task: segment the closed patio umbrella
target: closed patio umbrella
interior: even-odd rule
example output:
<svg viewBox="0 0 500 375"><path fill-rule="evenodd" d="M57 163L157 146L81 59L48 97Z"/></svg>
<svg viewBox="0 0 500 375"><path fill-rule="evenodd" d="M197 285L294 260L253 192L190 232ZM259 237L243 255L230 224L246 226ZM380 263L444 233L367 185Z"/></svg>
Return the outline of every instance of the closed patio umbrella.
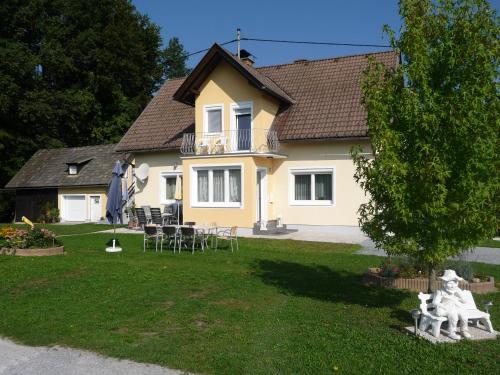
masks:
<svg viewBox="0 0 500 375"><path fill-rule="evenodd" d="M174 198L176 200L177 208L177 223L181 224L180 223L180 202L182 199L182 181L180 175L177 175L176 180L176 184Z"/></svg>
<svg viewBox="0 0 500 375"><path fill-rule="evenodd" d="M182 200L182 181L180 176L178 174L176 178L176 183L174 199L177 200Z"/></svg>
<svg viewBox="0 0 500 375"><path fill-rule="evenodd" d="M121 247L116 247L116 230L115 225L118 220L122 221L122 204L123 200L122 191L122 183L123 169L122 171L121 163L117 161L114 168L112 172L112 177L108 192L108 198L106 208L106 217L109 223L113 224L113 247L106 247L106 252L118 252L122 250Z"/></svg>

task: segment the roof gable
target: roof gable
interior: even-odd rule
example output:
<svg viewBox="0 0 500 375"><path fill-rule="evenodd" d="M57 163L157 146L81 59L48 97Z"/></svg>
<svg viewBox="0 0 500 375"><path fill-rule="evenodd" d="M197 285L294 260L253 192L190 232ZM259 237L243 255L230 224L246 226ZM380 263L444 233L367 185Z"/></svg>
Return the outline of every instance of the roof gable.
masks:
<svg viewBox="0 0 500 375"><path fill-rule="evenodd" d="M193 106L195 101L196 95L203 84L218 64L222 61L226 62L247 79L250 84L274 97L287 106L294 103L294 100L273 81L260 73L254 68L244 63L218 44L214 44L207 53L180 86L174 94L173 98L178 101Z"/></svg>

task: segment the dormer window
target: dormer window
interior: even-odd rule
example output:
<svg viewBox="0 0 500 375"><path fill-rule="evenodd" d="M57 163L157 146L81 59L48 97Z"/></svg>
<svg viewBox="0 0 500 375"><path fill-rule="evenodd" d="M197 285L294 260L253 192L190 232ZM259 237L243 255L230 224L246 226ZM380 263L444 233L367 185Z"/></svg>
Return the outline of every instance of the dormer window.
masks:
<svg viewBox="0 0 500 375"><path fill-rule="evenodd" d="M69 176L70 175L76 175L78 171L77 165L75 164L69 164L68 169Z"/></svg>

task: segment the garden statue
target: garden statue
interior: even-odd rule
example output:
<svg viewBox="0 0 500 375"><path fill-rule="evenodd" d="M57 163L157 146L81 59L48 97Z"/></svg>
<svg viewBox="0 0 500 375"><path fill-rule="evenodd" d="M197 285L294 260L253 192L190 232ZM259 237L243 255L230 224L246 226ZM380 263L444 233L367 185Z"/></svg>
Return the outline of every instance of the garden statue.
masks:
<svg viewBox="0 0 500 375"><path fill-rule="evenodd" d="M444 281L442 288L435 293L431 304L435 307L435 315L441 317L445 317L448 319L449 329L449 337L455 340L459 340L460 336L456 333L458 321L460 324L461 334L466 338L472 337L468 330L468 311L466 307L466 298L464 292L458 286L459 281L464 280L458 276L454 270L445 270L444 275L439 278Z"/></svg>

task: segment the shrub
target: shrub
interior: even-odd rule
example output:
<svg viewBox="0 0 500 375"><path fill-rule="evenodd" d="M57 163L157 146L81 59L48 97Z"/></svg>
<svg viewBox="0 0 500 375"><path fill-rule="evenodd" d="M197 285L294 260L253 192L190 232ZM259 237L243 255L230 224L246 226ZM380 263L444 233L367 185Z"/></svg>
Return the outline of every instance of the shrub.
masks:
<svg viewBox="0 0 500 375"><path fill-rule="evenodd" d="M14 249L19 248L45 248L49 247L60 246L61 242L57 240L54 233L44 228L17 229L12 227L4 227L0 229L0 248Z"/></svg>
<svg viewBox="0 0 500 375"><path fill-rule="evenodd" d="M425 267L419 263L416 259L406 256L402 256L400 257L387 257L382 263L380 267L381 269L381 275L385 277L404 278L412 278L424 276L427 274Z"/></svg>
<svg viewBox="0 0 500 375"><path fill-rule="evenodd" d="M466 261L462 260L446 260L448 261L444 262L440 270L438 271L444 272L445 269L454 269L458 275L468 281L471 281L474 276L474 272L472 267L470 263Z"/></svg>

